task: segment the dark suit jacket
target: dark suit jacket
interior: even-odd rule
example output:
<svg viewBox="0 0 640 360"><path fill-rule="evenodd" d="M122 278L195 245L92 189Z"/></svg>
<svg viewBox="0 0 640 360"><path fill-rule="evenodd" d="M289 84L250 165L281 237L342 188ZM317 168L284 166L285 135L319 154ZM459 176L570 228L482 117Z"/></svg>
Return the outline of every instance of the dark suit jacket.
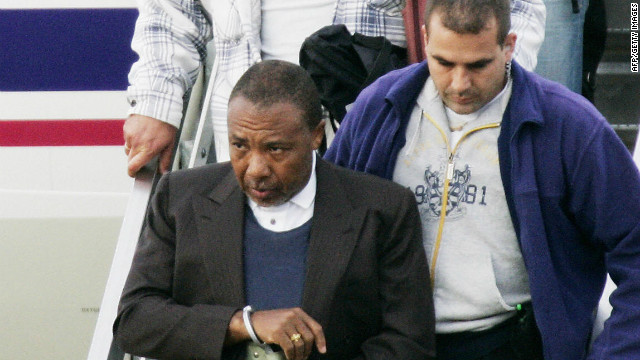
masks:
<svg viewBox="0 0 640 360"><path fill-rule="evenodd" d="M317 191L308 252L302 308L324 327L328 352L323 357L315 349L310 358L345 359L360 358L375 359L424 360L434 356L434 316L427 264L422 244L420 220L413 194L397 184L371 176L339 168L318 158L317 167ZM245 305L243 266L243 224L246 199L228 162L169 174L161 179L148 211L144 233L139 242L114 325L115 339L124 352L161 359L211 359L232 358L235 348L222 348L230 317Z"/></svg>

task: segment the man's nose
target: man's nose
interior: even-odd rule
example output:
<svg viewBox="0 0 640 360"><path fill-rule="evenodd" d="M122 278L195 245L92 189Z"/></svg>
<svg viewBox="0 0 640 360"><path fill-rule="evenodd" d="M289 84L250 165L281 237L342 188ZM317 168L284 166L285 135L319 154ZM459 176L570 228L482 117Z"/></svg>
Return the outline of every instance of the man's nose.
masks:
<svg viewBox="0 0 640 360"><path fill-rule="evenodd" d="M271 172L269 164L267 160L264 155L255 153L251 155L248 161L248 166L246 171L246 175L255 178L261 178L269 176Z"/></svg>
<svg viewBox="0 0 640 360"><path fill-rule="evenodd" d="M471 84L470 76L468 70L462 67L457 67L453 72L451 85L451 89L457 93L463 92L469 88Z"/></svg>

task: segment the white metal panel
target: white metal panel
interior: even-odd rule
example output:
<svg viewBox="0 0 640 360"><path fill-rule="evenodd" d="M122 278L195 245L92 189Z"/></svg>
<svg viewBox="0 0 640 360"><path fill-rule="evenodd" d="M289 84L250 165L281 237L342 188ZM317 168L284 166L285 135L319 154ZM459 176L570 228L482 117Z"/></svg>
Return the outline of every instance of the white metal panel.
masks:
<svg viewBox="0 0 640 360"><path fill-rule="evenodd" d="M0 114L0 120L25 120L88 119L125 119L129 107L125 91L35 91L33 92L0 92L0 106L3 110Z"/></svg>
<svg viewBox="0 0 640 360"><path fill-rule="evenodd" d="M86 192L129 194L134 181L126 175L127 159L122 146L75 146L71 147L61 146L53 147L41 146L39 147L0 147L0 163L2 167L0 174L0 190L50 191L59 192L81 193Z"/></svg>

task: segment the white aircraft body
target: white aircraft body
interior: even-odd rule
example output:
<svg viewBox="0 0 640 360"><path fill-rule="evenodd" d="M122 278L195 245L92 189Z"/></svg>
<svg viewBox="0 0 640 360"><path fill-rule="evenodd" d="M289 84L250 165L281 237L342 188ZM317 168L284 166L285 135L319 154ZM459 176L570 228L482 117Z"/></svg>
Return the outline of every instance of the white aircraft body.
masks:
<svg viewBox="0 0 640 360"><path fill-rule="evenodd" d="M122 126L128 107L125 94L128 69L136 57L130 49L130 39L137 13L135 0L0 0L0 201L0 320L0 359L86 359L94 330L122 220L133 182L126 174L126 158L123 151Z"/></svg>

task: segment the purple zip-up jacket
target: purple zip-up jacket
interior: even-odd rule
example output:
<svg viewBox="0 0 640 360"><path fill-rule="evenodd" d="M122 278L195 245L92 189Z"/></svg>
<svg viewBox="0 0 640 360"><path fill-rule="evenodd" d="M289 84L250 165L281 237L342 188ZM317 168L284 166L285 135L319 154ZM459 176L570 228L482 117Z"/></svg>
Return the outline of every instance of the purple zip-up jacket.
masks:
<svg viewBox="0 0 640 360"><path fill-rule="evenodd" d="M543 341L545 359L570 360L587 359L640 359L640 175L628 151L600 113L585 99L562 86L527 71L514 62L512 69L513 85L511 98L503 118L498 144L501 175L510 211L529 276L533 308ZM344 120L325 156L330 161L349 168L391 179L399 152L406 142L405 132L412 110L429 74L426 61L388 74L363 90ZM589 354L588 349L594 316L605 283L607 270L618 287L609 298L614 310Z"/></svg>

